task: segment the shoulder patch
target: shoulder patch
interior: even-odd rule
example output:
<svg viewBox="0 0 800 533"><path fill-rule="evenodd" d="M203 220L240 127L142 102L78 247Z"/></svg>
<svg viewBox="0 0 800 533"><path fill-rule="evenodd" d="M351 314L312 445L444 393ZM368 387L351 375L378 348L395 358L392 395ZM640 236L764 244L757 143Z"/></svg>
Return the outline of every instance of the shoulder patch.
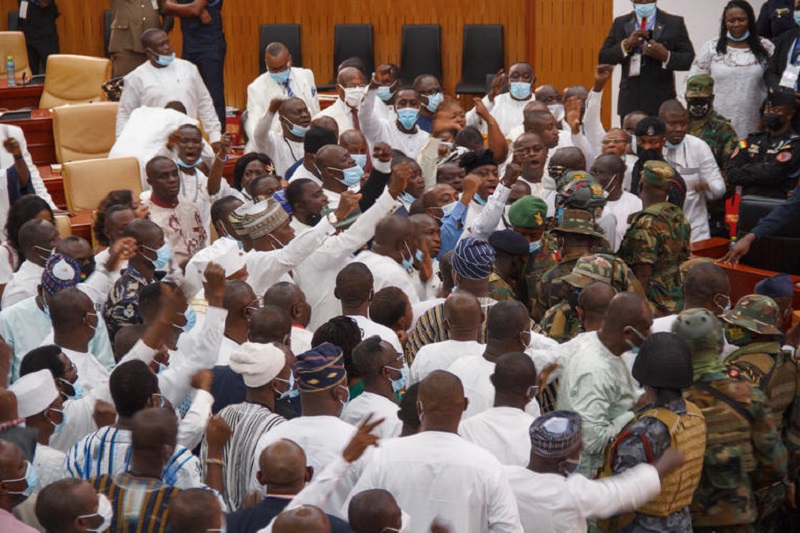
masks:
<svg viewBox="0 0 800 533"><path fill-rule="evenodd" d="M776 156L776 160L779 162L784 163L789 161L792 159L792 155L790 151L782 151Z"/></svg>
<svg viewBox="0 0 800 533"><path fill-rule="evenodd" d="M737 379L739 377L740 373L738 369L734 367L731 367L728 372L729 377L733 379Z"/></svg>

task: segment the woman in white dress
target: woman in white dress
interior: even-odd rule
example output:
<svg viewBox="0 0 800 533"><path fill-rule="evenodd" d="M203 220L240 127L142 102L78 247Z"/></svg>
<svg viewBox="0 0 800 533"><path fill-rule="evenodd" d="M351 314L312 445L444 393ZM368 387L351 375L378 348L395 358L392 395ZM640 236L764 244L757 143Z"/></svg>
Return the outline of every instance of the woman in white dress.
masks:
<svg viewBox="0 0 800 533"><path fill-rule="evenodd" d="M723 11L719 37L706 42L694 60L689 76L700 74L708 74L715 80L714 110L722 116L730 120L739 138L744 139L748 134L759 130L760 115L759 110L767 95L767 87L762 77L775 47L771 42L757 35L755 14L751 5L746 0L730 0Z"/></svg>

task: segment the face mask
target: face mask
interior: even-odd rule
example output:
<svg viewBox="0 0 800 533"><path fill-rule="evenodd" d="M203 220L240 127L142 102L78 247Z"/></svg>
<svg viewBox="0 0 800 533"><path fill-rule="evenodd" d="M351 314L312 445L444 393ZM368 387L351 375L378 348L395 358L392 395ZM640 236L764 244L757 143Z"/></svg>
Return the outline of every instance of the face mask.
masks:
<svg viewBox="0 0 800 533"><path fill-rule="evenodd" d="M191 307L188 307L184 314L186 318L186 325L184 325L182 329L184 333L188 333L190 331L195 327L197 319L197 315L195 309Z"/></svg>
<svg viewBox="0 0 800 533"><path fill-rule="evenodd" d="M359 184L363 175L363 169L357 163L355 166L343 169L339 169L327 166L328 170L341 172L343 174L343 178L338 180L349 187Z"/></svg>
<svg viewBox="0 0 800 533"><path fill-rule="evenodd" d="M96 528L87 530L88 531L101 533L106 531L109 528L113 518L113 506L104 494L98 493L98 509L97 513L79 516L76 518L83 519L92 518L99 515L104 521Z"/></svg>
<svg viewBox="0 0 800 533"><path fill-rule="evenodd" d="M536 253L537 251L541 249L541 241L537 241L529 244L529 253L532 254Z"/></svg>
<svg viewBox="0 0 800 533"><path fill-rule="evenodd" d="M729 296L719 294L715 295L723 299L723 304L718 303L716 297L714 301L716 306L720 309L720 313L727 311L731 309L731 300Z"/></svg>
<svg viewBox="0 0 800 533"><path fill-rule="evenodd" d="M457 206L458 200L452 202L441 207L443 214L443 218L451 214Z"/></svg>
<svg viewBox="0 0 800 533"><path fill-rule="evenodd" d="M635 12L638 17L647 19L651 17L655 13L656 9L656 3L642 4L634 4L634 8Z"/></svg>
<svg viewBox="0 0 800 533"><path fill-rule="evenodd" d="M169 244L165 243L163 246L156 250L146 246L142 244L142 248L149 250L148 251L154 252L158 255L155 260L148 259L156 270L163 270L167 265L172 256L172 251Z"/></svg>
<svg viewBox="0 0 800 533"><path fill-rule="evenodd" d="M53 248L49 249L36 245L35 244L34 249L39 250L43 252L43 254L39 254L40 257L46 261L49 257L53 254L54 250Z"/></svg>
<svg viewBox="0 0 800 533"><path fill-rule="evenodd" d="M563 470L564 476L568 476L578 471L580 462L580 458L576 460L567 458L563 462L565 466Z"/></svg>
<svg viewBox="0 0 800 533"><path fill-rule="evenodd" d="M176 56L174 52L170 55L157 55L156 62L160 65L165 67L170 65L174 61Z"/></svg>
<svg viewBox="0 0 800 533"><path fill-rule="evenodd" d="M270 72L270 76L276 83L280 84L284 84L288 81L291 71L289 67L287 69L278 73L274 73Z"/></svg>
<svg viewBox="0 0 800 533"><path fill-rule="evenodd" d="M747 330L739 326L727 324L724 331L725 337L729 344L732 344L740 347L749 345L752 340L752 334Z"/></svg>
<svg viewBox="0 0 800 533"><path fill-rule="evenodd" d="M710 110L710 103L706 102L702 104L691 104L687 105L687 110L689 114L692 118L699 119L707 115Z"/></svg>
<svg viewBox="0 0 800 533"><path fill-rule="evenodd" d="M180 158L177 158L177 162L178 166L183 167L181 168L191 169L195 168L201 164L203 159L199 158L192 164L187 163Z"/></svg>
<svg viewBox="0 0 800 533"><path fill-rule="evenodd" d="M379 86L376 91L378 98L385 102L391 99L394 94L391 90L391 86Z"/></svg>
<svg viewBox="0 0 800 533"><path fill-rule="evenodd" d="M404 367L398 369L387 365L386 368L390 368L391 370L400 372L400 377L397 379L387 378L390 380L393 393L396 394L405 389L407 383L408 375L408 370Z"/></svg>
<svg viewBox="0 0 800 533"><path fill-rule="evenodd" d="M365 154L351 154L352 159L355 161L358 166L362 168L362 169L366 167L367 159L367 155Z"/></svg>
<svg viewBox="0 0 800 533"><path fill-rule="evenodd" d="M526 330L526 331L521 332L520 335L527 334L528 336L528 340L523 342L521 338L520 341L523 345L523 351L527 350L530 346L532 341L532 336L531 332Z"/></svg>
<svg viewBox="0 0 800 533"><path fill-rule="evenodd" d="M397 111L397 116L399 121L405 130L409 130L413 129L417 121L419 114L419 109L411 108L403 108L398 110Z"/></svg>
<svg viewBox="0 0 800 533"><path fill-rule="evenodd" d="M666 146L670 149L674 149L680 147L683 143L685 139L685 137L679 142L674 144L669 141L665 141Z"/></svg>
<svg viewBox="0 0 800 533"><path fill-rule="evenodd" d="M294 376L292 372L290 372L290 377L288 380L281 378L274 378L280 382L285 383L289 386L286 391L279 393L279 400L287 399L291 399L295 398L299 396L299 390L295 386L295 380Z"/></svg>
<svg viewBox="0 0 800 533"><path fill-rule="evenodd" d="M350 394L349 390L346 386L342 385L337 386L340 387L344 389L347 393L347 400L343 401L339 400L340 405L341 403L341 407L340 414L341 414L350 402Z"/></svg>
<svg viewBox="0 0 800 533"><path fill-rule="evenodd" d="M67 399L72 400L80 400L83 396L83 388L81 383L77 381L72 383L67 380L63 378L59 378L60 381L71 386L73 390L73 394L70 396L62 392Z"/></svg>
<svg viewBox="0 0 800 533"><path fill-rule="evenodd" d="M795 21L799 26L800 24L800 10L796 11L795 10L793 16Z"/></svg>
<svg viewBox="0 0 800 533"><path fill-rule="evenodd" d="M745 41L749 38L750 34L749 30L747 30L741 37L737 38L733 37L730 32L727 32L727 38L732 41L737 42L741 42ZM796 14L795 17L797 16Z"/></svg>
<svg viewBox="0 0 800 533"><path fill-rule="evenodd" d="M66 421L66 414L63 410L54 408L49 408L49 411L53 412L60 413L61 417L61 422L57 423L53 422L49 417L48 420L54 427L54 434L60 433L63 429L65 425Z"/></svg>
<svg viewBox="0 0 800 533"><path fill-rule="evenodd" d="M401 265L403 269L410 273L413 271L413 265L412 258L410 257L408 258L402 257Z"/></svg>
<svg viewBox="0 0 800 533"><path fill-rule="evenodd" d="M765 113L763 116L764 123L768 129L773 131L781 129L784 125L784 120L782 115L775 113Z"/></svg>
<svg viewBox="0 0 800 533"><path fill-rule="evenodd" d="M550 112L555 118L557 122L563 120L565 113L563 104L556 103L554 104L550 104L547 106Z"/></svg>
<svg viewBox="0 0 800 533"><path fill-rule="evenodd" d="M637 154L639 158L643 163L652 160L661 160L662 156L661 150L657 149L645 149L637 147Z"/></svg>
<svg viewBox="0 0 800 533"><path fill-rule="evenodd" d="M630 340L626 338L626 342L631 349L631 351L634 355L638 355L640 347ZM630 326L630 330L634 332L638 336L643 343L646 337L634 327Z"/></svg>
<svg viewBox="0 0 800 533"><path fill-rule="evenodd" d="M416 199L411 194L407 192L403 192L400 196L401 201L405 202L409 204L413 203Z"/></svg>
<svg viewBox="0 0 800 533"><path fill-rule="evenodd" d="M531 84L524 82L511 82L509 91L512 96L518 100L522 100L526 99L530 96L531 92Z"/></svg>
<svg viewBox="0 0 800 533"><path fill-rule="evenodd" d="M20 495L27 497L31 495L35 489L38 483L38 477L35 468L27 461L25 461L26 465L25 477L21 478L1 481L5 484L18 482L24 480L26 483L26 488L22 491L15 491L7 490L7 494L13 494Z"/></svg>
<svg viewBox="0 0 800 533"><path fill-rule="evenodd" d="M298 125L293 123L284 117L282 117L290 127L291 134L297 137L304 138L309 128L309 127Z"/></svg>
<svg viewBox="0 0 800 533"><path fill-rule="evenodd" d="M482 206L486 205L487 201L482 198L477 194L473 197L473 199L477 204Z"/></svg>
<svg viewBox="0 0 800 533"><path fill-rule="evenodd" d="M443 100L443 94L440 92L434 94L426 96L428 101L425 106L431 113L435 113L437 110L440 104Z"/></svg>
<svg viewBox="0 0 800 533"><path fill-rule="evenodd" d="M561 220L562 222L564 208L562 207L558 207L556 210L556 217L558 224L561 224Z"/></svg>
<svg viewBox="0 0 800 533"><path fill-rule="evenodd" d="M357 108L361 103L364 97L366 91L365 87L358 87L344 88L342 87L344 91L345 95L344 100L347 105L352 108Z"/></svg>

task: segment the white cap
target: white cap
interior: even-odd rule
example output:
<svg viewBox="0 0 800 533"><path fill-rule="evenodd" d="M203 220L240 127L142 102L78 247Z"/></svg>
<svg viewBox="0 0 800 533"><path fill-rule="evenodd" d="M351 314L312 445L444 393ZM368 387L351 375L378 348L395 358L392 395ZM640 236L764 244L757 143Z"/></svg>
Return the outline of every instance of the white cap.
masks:
<svg viewBox="0 0 800 533"><path fill-rule="evenodd" d="M266 344L250 342L246 342L230 355L229 367L235 372L242 375L246 386L253 388L260 387L272 381L280 372L286 364L286 357L283 350L272 344Z"/></svg>
<svg viewBox="0 0 800 533"><path fill-rule="evenodd" d="M41 413L51 405L57 398L59 394L54 378L49 370L45 369L23 376L10 386L8 390L14 393L17 399L18 409L18 416L25 418Z"/></svg>
<svg viewBox="0 0 800 533"><path fill-rule="evenodd" d="M245 268L245 252L239 248L239 241L229 238L223 237L218 239L211 245L201 250L193 256L185 271L185 282L190 288L191 294L187 293L187 297L194 297L203 286L205 268L212 262L218 264L224 269L226 278Z"/></svg>

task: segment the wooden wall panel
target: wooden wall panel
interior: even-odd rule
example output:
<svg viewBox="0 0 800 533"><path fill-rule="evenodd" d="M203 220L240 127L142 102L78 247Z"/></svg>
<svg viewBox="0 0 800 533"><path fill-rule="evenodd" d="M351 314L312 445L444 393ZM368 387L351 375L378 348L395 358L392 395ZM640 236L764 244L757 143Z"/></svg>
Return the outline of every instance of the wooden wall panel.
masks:
<svg viewBox="0 0 800 533"><path fill-rule="evenodd" d="M506 66L518 60L532 60L539 83L551 83L559 87L577 83L590 84L597 53L611 21L612 0L495 0L491 1L453 0L438 2L414 0L394 4L381 0L226 0L223 15L228 47L225 71L227 104L242 107L246 104L246 87L258 74L259 25L263 23L300 23L304 66L315 71L317 84L327 83L333 76L332 54L334 25L338 23L372 23L374 27L376 64L388 61L399 62L402 24L441 24L444 86L451 95L460 78L463 24L503 24ZM101 56L103 48L102 12L109 6L107 0L57 0L62 14L58 23L62 52ZM8 10L17 10L17 0L0 0L0 27L4 27ZM176 28L172 35L173 45L180 52L181 32Z"/></svg>

